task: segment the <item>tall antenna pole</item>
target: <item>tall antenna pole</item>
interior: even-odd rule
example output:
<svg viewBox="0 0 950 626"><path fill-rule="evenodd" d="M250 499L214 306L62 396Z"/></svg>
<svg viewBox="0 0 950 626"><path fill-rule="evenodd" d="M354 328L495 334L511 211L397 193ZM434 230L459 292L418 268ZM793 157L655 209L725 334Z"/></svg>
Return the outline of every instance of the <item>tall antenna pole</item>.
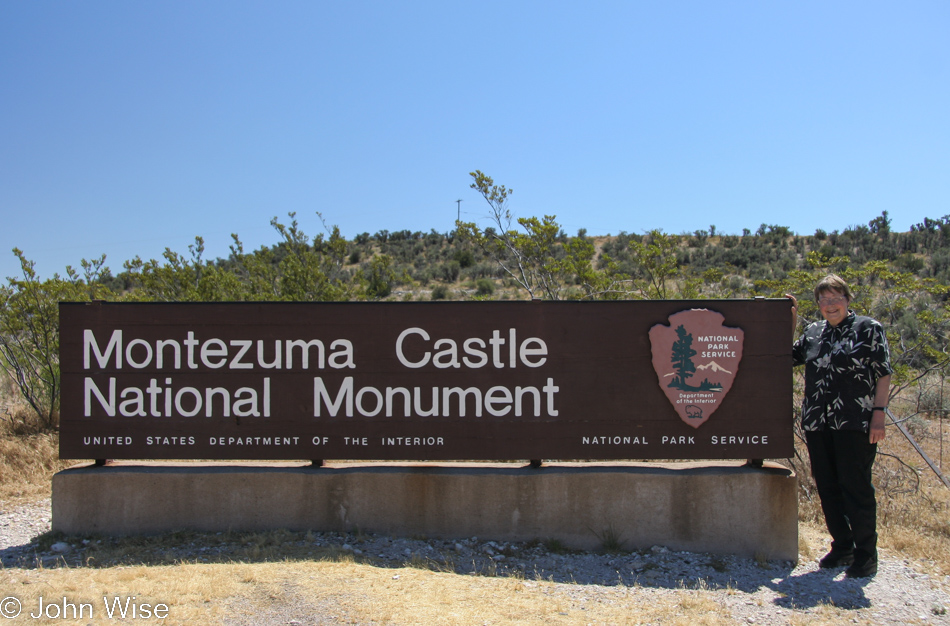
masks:
<svg viewBox="0 0 950 626"><path fill-rule="evenodd" d="M460 199L459 199L455 202L457 202L457 223L460 222L460 203L464 200Z"/></svg>

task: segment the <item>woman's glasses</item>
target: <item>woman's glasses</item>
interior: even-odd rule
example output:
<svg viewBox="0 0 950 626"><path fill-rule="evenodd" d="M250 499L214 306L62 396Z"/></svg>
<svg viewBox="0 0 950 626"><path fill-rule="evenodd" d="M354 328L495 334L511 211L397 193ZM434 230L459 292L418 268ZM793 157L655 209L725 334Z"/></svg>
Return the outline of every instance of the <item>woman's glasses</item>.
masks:
<svg viewBox="0 0 950 626"><path fill-rule="evenodd" d="M822 298L818 300L819 305L823 307L838 305L844 303L847 299L839 296L839 297Z"/></svg>

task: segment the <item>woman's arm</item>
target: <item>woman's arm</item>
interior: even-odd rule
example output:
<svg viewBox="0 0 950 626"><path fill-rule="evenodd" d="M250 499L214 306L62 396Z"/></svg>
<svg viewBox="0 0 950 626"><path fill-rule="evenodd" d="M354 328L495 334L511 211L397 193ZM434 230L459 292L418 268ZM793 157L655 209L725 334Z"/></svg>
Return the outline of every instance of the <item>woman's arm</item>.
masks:
<svg viewBox="0 0 950 626"><path fill-rule="evenodd" d="M882 441L885 437L885 410L888 404L890 381L891 377L889 374L878 379L875 387L874 406L884 408L874 410L871 419L869 433L869 439L872 444Z"/></svg>

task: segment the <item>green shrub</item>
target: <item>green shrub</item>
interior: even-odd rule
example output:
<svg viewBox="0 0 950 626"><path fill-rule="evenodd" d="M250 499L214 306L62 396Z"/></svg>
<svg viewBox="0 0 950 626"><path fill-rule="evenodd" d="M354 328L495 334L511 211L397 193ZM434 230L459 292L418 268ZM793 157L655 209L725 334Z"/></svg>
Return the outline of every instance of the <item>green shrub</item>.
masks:
<svg viewBox="0 0 950 626"><path fill-rule="evenodd" d="M483 296L489 296L493 294L495 290L494 282L488 279L483 278L476 281L476 295Z"/></svg>

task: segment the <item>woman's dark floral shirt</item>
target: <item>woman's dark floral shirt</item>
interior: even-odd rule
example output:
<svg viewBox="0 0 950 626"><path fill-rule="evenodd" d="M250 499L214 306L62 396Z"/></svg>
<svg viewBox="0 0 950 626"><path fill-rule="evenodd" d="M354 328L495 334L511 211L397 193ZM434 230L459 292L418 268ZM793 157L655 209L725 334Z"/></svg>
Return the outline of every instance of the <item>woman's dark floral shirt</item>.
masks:
<svg viewBox="0 0 950 626"><path fill-rule="evenodd" d="M817 431L827 429L868 431L875 397L875 386L878 379L891 373L888 345L882 325L871 317L857 316L853 311L837 326L832 326L824 320L810 324L793 346L793 357L796 365L805 365L805 395L802 408L802 426L805 431Z"/></svg>

